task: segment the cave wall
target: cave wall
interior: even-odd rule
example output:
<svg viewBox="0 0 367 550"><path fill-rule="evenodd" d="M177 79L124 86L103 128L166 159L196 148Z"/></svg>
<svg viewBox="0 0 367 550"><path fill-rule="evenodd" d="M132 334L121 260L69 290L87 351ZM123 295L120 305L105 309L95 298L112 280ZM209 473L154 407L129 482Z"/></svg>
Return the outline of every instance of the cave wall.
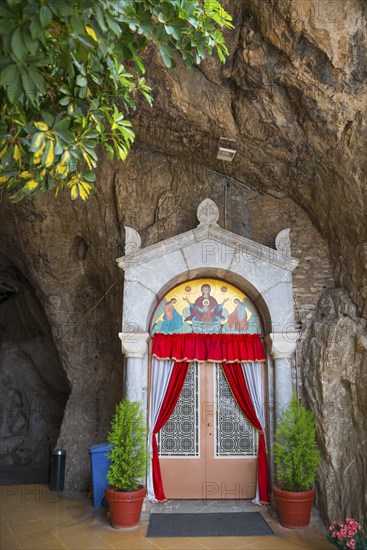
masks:
<svg viewBox="0 0 367 550"><path fill-rule="evenodd" d="M367 402L366 398L367 378L367 324L366 319L359 317L354 303L345 289L338 288L325 291L319 301L315 314L302 335L301 351L302 376L309 405L314 409L323 459L318 478L318 496L320 508L323 518L327 521L333 518L358 517L366 529L367 489Z"/></svg>
<svg viewBox="0 0 367 550"><path fill-rule="evenodd" d="M294 274L294 289L297 307L297 322L306 319L324 287L333 285L326 245L302 209L292 200L260 195L222 177L197 164L147 151L136 147L125 163L112 162L102 155L99 164L98 193L85 204L72 203L65 193L57 202L47 194L14 206L7 202L2 205L7 243L6 250L29 273L50 322L61 362L71 387L58 444L67 450L67 479L71 491L84 491L89 484L88 448L91 444L104 441L114 404L123 394L123 360L117 334L121 328L123 274L117 267L115 259L123 254L125 225L135 228L141 234L143 247L196 227L198 203L208 196L217 203L220 211L220 225L236 233L273 247L276 236L281 229L290 227L294 255L300 262Z"/></svg>
<svg viewBox="0 0 367 550"><path fill-rule="evenodd" d="M367 4L362 0L338 0L323 3L315 0L235 0L224 2L234 17L235 31L225 31L230 54L224 66L212 59L189 71L179 61L175 70L168 72L153 49L145 53L155 97L153 110L141 103L132 118L138 139L126 163L110 161L100 152L96 195L85 204L71 203L65 192L56 200L45 195L12 206L6 198L1 205L3 221L2 250L29 279L45 311L62 366L67 374L71 389L58 444L67 448L67 481L83 489L90 479L87 452L89 444L104 440L114 403L121 397L123 384L122 358L117 336L120 326L123 279L113 260L123 254L124 224L140 231L143 247L196 226L197 203L208 196L219 205L222 227L272 246L278 230L291 226L292 254L301 261L294 275L295 306L301 334L298 352L304 397L317 414L319 439L323 458L319 480L319 500L324 520L343 519L344 510L353 509L361 522L366 515L366 505L359 482L366 466L361 453L335 436L327 395L346 396L336 411L335 421L344 421L352 442L364 441L363 423L355 420L365 413L365 400L353 387L367 356L361 340L352 335L362 332L367 312L367 229L366 158L367 132ZM236 155L230 166L215 159L220 136L235 138ZM344 480L331 505L328 493L328 479L340 481ZM348 321L348 329L344 336L338 328ZM348 355L344 355L344 337L348 342ZM342 295L344 306L336 306ZM334 367L330 366L328 357L333 357Z"/></svg>
<svg viewBox="0 0 367 550"><path fill-rule="evenodd" d="M12 480L25 481L25 471L29 479L34 481L41 477L47 483L47 465L48 435L51 445L56 445L70 390L66 375L61 366L57 351L51 337L49 325L32 287L19 270L5 258L0 257L0 356L1 446L0 463L2 471L1 481L8 484Z"/></svg>

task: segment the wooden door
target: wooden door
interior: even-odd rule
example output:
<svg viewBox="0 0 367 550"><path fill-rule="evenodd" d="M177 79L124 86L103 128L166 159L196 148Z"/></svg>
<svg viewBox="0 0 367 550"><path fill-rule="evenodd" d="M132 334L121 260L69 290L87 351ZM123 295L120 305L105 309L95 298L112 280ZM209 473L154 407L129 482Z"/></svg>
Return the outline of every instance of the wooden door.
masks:
<svg viewBox="0 0 367 550"><path fill-rule="evenodd" d="M181 395L174 411L159 435L160 460L164 490L168 499L226 499L253 498L256 492L257 444L257 433L243 415L234 399L220 366L210 363L191 363Z"/></svg>

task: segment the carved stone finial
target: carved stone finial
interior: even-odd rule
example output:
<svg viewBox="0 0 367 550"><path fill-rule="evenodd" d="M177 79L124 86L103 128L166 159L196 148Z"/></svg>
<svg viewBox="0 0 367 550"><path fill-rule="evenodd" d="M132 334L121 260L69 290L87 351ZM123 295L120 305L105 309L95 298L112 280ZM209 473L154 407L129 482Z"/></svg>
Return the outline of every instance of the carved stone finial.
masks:
<svg viewBox="0 0 367 550"><path fill-rule="evenodd" d="M125 226L125 255L129 255L134 254L141 248L141 238L138 232L132 228Z"/></svg>
<svg viewBox="0 0 367 550"><path fill-rule="evenodd" d="M291 257L291 250L290 233L290 229L288 228L279 232L275 240L275 244L276 248L283 256L287 257Z"/></svg>
<svg viewBox="0 0 367 550"><path fill-rule="evenodd" d="M202 226L217 225L217 221L219 220L219 211L217 205L211 199L207 198L200 203L197 210L197 217L200 223L198 227Z"/></svg>

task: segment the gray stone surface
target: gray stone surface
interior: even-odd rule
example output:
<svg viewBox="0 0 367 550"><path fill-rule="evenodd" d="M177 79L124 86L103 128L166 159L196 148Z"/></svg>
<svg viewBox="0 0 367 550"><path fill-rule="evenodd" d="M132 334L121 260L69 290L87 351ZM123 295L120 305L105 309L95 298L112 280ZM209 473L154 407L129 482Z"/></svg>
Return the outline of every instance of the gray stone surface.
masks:
<svg viewBox="0 0 367 550"><path fill-rule="evenodd" d="M0 461L2 482L15 481L19 472L18 482L25 482L27 472L31 481L36 470L42 470L44 476L42 480L46 481L47 464L48 436L52 447L56 446L66 404L70 391L66 375L62 368L46 317L32 287L16 267L0 256L0 285L1 289L0 312L0 390L1 412L0 437L1 444Z"/></svg>
<svg viewBox="0 0 367 550"><path fill-rule="evenodd" d="M319 302L316 315L308 327L301 347L302 355L302 373L304 381L304 389L307 400L315 412L318 434L323 460L318 478L318 496L321 513L324 520L342 519L348 516L356 518L367 528L367 401L366 397L367 379L367 362L366 358L367 342L366 320L359 317L347 291L343 289L334 289L324 293Z"/></svg>

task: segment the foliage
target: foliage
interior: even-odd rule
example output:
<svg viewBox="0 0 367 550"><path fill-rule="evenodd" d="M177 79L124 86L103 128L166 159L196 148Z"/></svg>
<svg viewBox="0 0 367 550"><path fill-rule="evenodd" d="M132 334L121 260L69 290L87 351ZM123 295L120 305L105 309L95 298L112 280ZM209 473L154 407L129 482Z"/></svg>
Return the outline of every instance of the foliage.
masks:
<svg viewBox="0 0 367 550"><path fill-rule="evenodd" d="M147 466L148 460L146 448L146 429L142 411L139 403L122 400L116 407L114 416L111 425L111 430L106 439L113 445L108 455L111 459L111 464L107 475L107 479L110 485L121 491L135 491L139 486L139 479L146 475Z"/></svg>
<svg viewBox="0 0 367 550"><path fill-rule="evenodd" d="M327 540L336 545L339 549L344 549L367 550L367 539L360 530L360 524L351 518L347 517L345 523L338 523L336 520L330 525Z"/></svg>
<svg viewBox="0 0 367 550"><path fill-rule="evenodd" d="M151 91L143 75L145 71L142 55L147 45L154 44L158 49L166 66L170 68L175 65L174 57L178 51L187 65L198 63L215 50L223 63L228 52L220 28L231 27L231 18L216 0L65 0L3 0L0 15L1 60L0 65L0 87L3 97L0 132L0 153L1 165L0 186L9 190L14 201L41 191L55 190L56 195L63 186L70 189L72 199L79 197L85 200L93 190L97 160L96 149L100 143L112 157L125 160L135 136L130 121L125 118L129 110L136 108L136 94L141 94L152 105Z"/></svg>
<svg viewBox="0 0 367 550"><path fill-rule="evenodd" d="M320 459L320 454L317 448L315 426L313 412L305 409L298 401L297 397L293 395L291 402L280 418L278 427L273 446L275 464L277 469L276 474L278 483L281 489L291 491L308 491L315 480Z"/></svg>

